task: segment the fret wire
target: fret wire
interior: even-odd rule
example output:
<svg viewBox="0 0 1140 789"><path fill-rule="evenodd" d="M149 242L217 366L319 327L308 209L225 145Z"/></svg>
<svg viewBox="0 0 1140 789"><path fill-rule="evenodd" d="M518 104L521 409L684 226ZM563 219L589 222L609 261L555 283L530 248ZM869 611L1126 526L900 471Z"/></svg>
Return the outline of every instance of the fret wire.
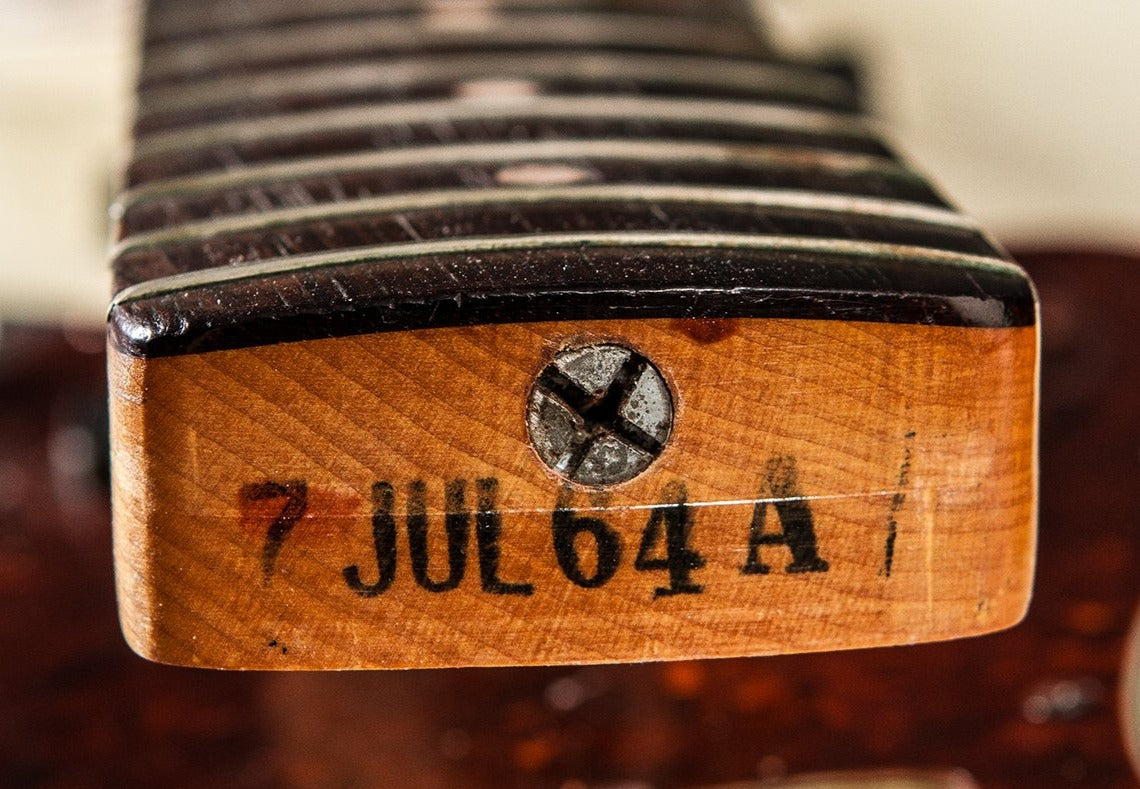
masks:
<svg viewBox="0 0 1140 789"><path fill-rule="evenodd" d="M623 96L619 101L604 95L575 96L518 96L505 98L485 96L358 105L291 113L278 113L251 119L208 123L144 135L135 140L134 159L218 145L297 137L302 135L381 126L391 127L415 123L444 123L461 120L507 120L513 117L556 119L578 119L586 117L636 121L710 121L762 128L779 128L806 133L844 134L873 140L877 124L864 116L830 110L804 108L768 102Z"/></svg>
<svg viewBox="0 0 1140 789"><path fill-rule="evenodd" d="M842 78L794 66L693 56L596 52L564 52L403 57L355 63L293 67L249 75L222 76L190 84L150 89L141 93L138 114L140 122L161 113L201 111L238 102L277 101L289 96L308 95L331 97L373 89L408 90L420 85L453 84L486 79L537 80L552 79L625 81L672 85L689 89L732 89L759 93L776 90L785 95L846 105L853 101L852 87Z"/></svg>
<svg viewBox="0 0 1140 789"><path fill-rule="evenodd" d="M197 4L182 2L162 4L150 2L147 20L147 41L207 35L219 30L256 28L305 22L329 17L342 18L376 12L377 0L343 0L331 4L327 0L255 3L247 1L239 3L214 3L203 8ZM666 14L691 19L717 18L750 23L755 30L755 15L750 3L745 0L722 2L703 0L697 3L655 2L629 3L582 0L552 3L547 0L449 0L426 2L422 0L399 0L386 3L384 11L392 15L406 15L437 12L449 8L493 8L500 13L541 10L588 11L598 13L616 11L623 13L653 15Z"/></svg>
<svg viewBox="0 0 1140 789"><path fill-rule="evenodd" d="M768 208L761 210L744 203L648 202L562 202L543 204L500 203L408 211L404 213L339 217L326 221L276 227L128 251L115 260L114 291L158 276L340 249L431 240L624 231L661 232L693 232L850 239L893 245L922 247L969 255L998 256L996 248L975 229L947 227L858 214ZM770 264L779 266L779 255Z"/></svg>
<svg viewBox="0 0 1140 789"><path fill-rule="evenodd" d="M110 309L126 303L219 284L291 274L344 265L356 265L445 254L473 254L496 251L518 251L587 246L652 247L676 247L814 252L852 258L901 260L918 265L945 265L1022 275L1019 267L1003 259L953 253L935 249L850 240L683 232L599 232L462 239L394 244L288 257L238 266L223 266L160 277L125 288L113 298Z"/></svg>
<svg viewBox="0 0 1140 789"><path fill-rule="evenodd" d="M287 208L181 224L175 227L141 233L124 239L112 251L113 259L134 250L283 226L373 214L395 214L416 210L511 203L520 205L556 202L624 201L640 203L671 202L696 202L727 205L738 204L833 213L848 213L955 228L975 230L977 226L973 221L951 210L900 201L792 190L743 189L650 184L614 184L532 188L502 187L491 189L442 190L357 199L350 202Z"/></svg>
<svg viewBox="0 0 1140 789"><path fill-rule="evenodd" d="M683 163L737 164L743 167L794 166L813 172L823 170L836 173L871 172L918 181L920 176L889 157L799 147L740 143L710 143L654 139L617 139L553 140L439 145L325 156L251 165L239 168L153 181L122 193L111 207L117 212L147 202L304 178L414 166L442 166L486 162L516 162L528 160L621 159L659 163Z"/></svg>
<svg viewBox="0 0 1140 789"><path fill-rule="evenodd" d="M711 55L758 55L769 50L750 29L716 22L679 19L667 16L652 18L614 14L529 14L524 16L496 14L476 23L486 27L446 28L426 17L412 19L384 17L349 20L325 20L266 31L258 30L221 33L206 39L152 46L147 51L142 74L143 84L233 68L254 69L292 58L319 61L370 51L422 52L457 43L496 46L512 43L594 46L610 45L705 53Z"/></svg>
<svg viewBox="0 0 1140 789"><path fill-rule="evenodd" d="M129 185L117 202L108 344L116 483L116 554L124 632L139 655L167 662L237 668L326 668L661 659L858 646L967 635L1014 622L1026 603L1034 500L1006 494L1031 490L1037 320L1032 283L1004 252L885 144L860 105L854 64L799 64L779 57L748 21L747 0L570 0L582 13L559 12L540 0L196 0L142 0L148 10ZM884 631L880 605L809 612L807 630L793 617L773 635L766 614L793 611L802 594L775 581L729 590L742 548L701 543L708 567L654 592L651 578L631 617L598 617L597 596L630 597L600 534L593 580L555 535L556 563L531 561L535 539L560 524L556 454L584 419L593 439L568 467L606 466L606 476L562 475L583 489L609 487L642 509L727 497L750 506L803 470L809 500L852 489L853 471L901 490L912 453L916 478L965 453L973 478L952 463L933 488L963 495L937 533L920 511L924 532L966 537L944 550L947 579L961 565L1017 565L975 590L972 576L958 580L957 628L944 616L905 623L906 608L930 603L921 579L892 598L903 616ZM444 480L449 539L455 515L475 517L482 561L485 525L511 513L502 567L467 569L458 609L392 577L376 534L376 560L357 572L334 551L287 547L274 567L281 531L258 501L290 488L289 510L325 503L367 519L371 486L374 516L403 518L407 495ZM583 397L551 382L549 360L588 344L609 343L590 361L610 384L616 344L627 358L600 416L558 409ZM829 547L826 518L816 512L821 554L808 563L822 594L851 600L850 546ZM882 561L857 559L861 599L883 600ZM895 523L872 507L856 529L885 536L890 576ZM577 607L567 628L565 583L595 586L614 583ZM627 427L648 399L653 423L673 419L674 432ZM979 619L975 598L1012 592L992 617ZM1000 508L993 545L976 533L989 504ZM843 610L864 616L859 638L844 637ZM424 615L386 621L383 601ZM492 594L532 594L507 610ZM306 598L282 618L281 595ZM913 547L900 520L898 557ZM695 635L674 632L688 610ZM608 631L581 635L590 615ZM665 8L689 9L685 20L660 15ZM653 602L674 591L706 596Z"/></svg>

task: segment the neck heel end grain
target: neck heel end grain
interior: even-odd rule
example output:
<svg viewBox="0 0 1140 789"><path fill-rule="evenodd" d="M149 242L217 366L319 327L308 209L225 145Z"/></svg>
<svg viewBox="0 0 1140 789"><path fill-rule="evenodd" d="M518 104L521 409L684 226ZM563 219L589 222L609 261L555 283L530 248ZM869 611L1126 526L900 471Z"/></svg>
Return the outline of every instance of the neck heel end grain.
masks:
<svg viewBox="0 0 1140 789"><path fill-rule="evenodd" d="M715 322L666 319L494 325L372 334L149 359L118 355L114 414L116 456L144 464L140 490L116 489L116 539L125 622L139 652L165 662L232 668L355 668L608 662L800 652L912 643L981 634L1016 624L1029 601L1034 551L1034 411L1035 327L991 329L755 319ZM612 486L582 485L554 473L534 447L534 385L562 350L599 346L634 348L662 373L674 413L665 447L635 479ZM601 427L577 449L579 474L603 473L610 434ZM566 409L570 396L542 407Z"/></svg>

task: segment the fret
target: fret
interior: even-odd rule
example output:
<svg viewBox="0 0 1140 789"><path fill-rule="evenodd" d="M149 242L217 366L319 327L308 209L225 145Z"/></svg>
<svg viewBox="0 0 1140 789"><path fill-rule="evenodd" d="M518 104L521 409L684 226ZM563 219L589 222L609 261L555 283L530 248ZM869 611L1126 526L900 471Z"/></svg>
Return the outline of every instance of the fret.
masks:
<svg viewBox="0 0 1140 789"><path fill-rule="evenodd" d="M506 189L464 192L423 193L412 198L383 198L346 203L343 211L299 209L273 211L252 221L213 220L132 236L116 249L116 277L119 287L157 275L222 266L236 266L336 247L349 248L434 238L444 229L449 235L476 238L556 232L571 229L597 231L631 226L668 231L690 229L705 232L750 232L760 236L814 235L826 240L837 235L889 244L993 255L993 248L976 227L945 211L902 204L841 196L831 199L812 194L637 185L620 189L597 187L550 189Z"/></svg>
<svg viewBox="0 0 1140 789"><path fill-rule="evenodd" d="M792 189L809 188L825 192L941 204L941 200L918 175L888 158L774 146L733 146L651 139L642 141L604 140L433 146L332 157L319 157L150 182L123 194L112 207L122 223L121 234L153 229L165 214L183 222L254 211L254 200L261 211L268 210L275 194L307 206L351 200L367 196L435 188L504 185L502 173L514 163L564 163L579 170L578 180L606 183L624 182L632 184L677 183Z"/></svg>
<svg viewBox="0 0 1140 789"><path fill-rule="evenodd" d="M847 80L804 66L762 60L638 52L591 47L573 46L566 51L544 46L538 54L530 47L506 47L484 52L480 46L468 52L443 52L429 57L409 56L284 68L258 73L225 74L217 72L185 85L149 88L141 93L138 111L142 116L231 105L239 101L274 101L327 88L334 96L368 89L411 92L429 90L433 85L454 95L471 95L470 84L515 82L537 86L561 80L568 83L589 81L667 86L694 91L730 90L743 93L751 86L757 91L779 89L792 96L799 95L805 100L852 103L853 89ZM520 96L536 95L536 86L515 93Z"/></svg>
<svg viewBox="0 0 1140 789"><path fill-rule="evenodd" d="M440 227L477 228L483 233L474 237L503 239L528 232L610 232L613 227L636 227L676 234L682 228L705 234L724 230L807 243L811 237L797 237L794 233L802 233L843 232L879 245L884 254L898 248L930 248L982 257L992 254L992 247L982 234L967 228L932 226L917 222L885 222L867 215L841 216L770 209L759 218L752 206L736 204L614 202L610 203L562 201L537 206L506 203L487 208L464 206L444 210L421 209L390 216L336 218L315 226L283 226L272 232L237 234L199 244L172 243L161 247L137 246L123 252L117 260L115 286L120 289L155 278L227 266L234 267L338 249L370 248L374 244L404 244L438 239Z"/></svg>
<svg viewBox="0 0 1140 789"><path fill-rule="evenodd" d="M279 113L254 120L224 121L138 137L134 146L134 160L128 169L128 184L133 186L152 179L235 166L234 153L239 146L250 161L285 156L291 151L325 152L320 139L341 132L360 132L368 142L381 138L387 147L434 141L450 143L471 133L497 139L511 139L514 132L526 133L530 129L546 138L613 136L618 129L630 136L671 133L677 139L718 139L762 142L787 141L797 144L876 153L886 150L865 118L856 115L766 103L623 96L620 102L606 96L521 96L499 101L488 97L387 104L298 113ZM216 164L206 164L213 148Z"/></svg>
<svg viewBox="0 0 1140 789"><path fill-rule="evenodd" d="M186 125L201 124L228 118L249 118L286 110L301 111L371 102L389 102L463 95L466 86L488 80L509 81L525 86L525 95L610 93L614 102L625 95L689 96L695 93L712 98L738 98L844 110L856 109L856 98L849 84L833 76L794 67L700 58L590 52L525 54L441 57L428 60L409 59L284 70L261 75L221 78L197 85L159 91L141 96L136 133L146 134Z"/></svg>
<svg viewBox="0 0 1140 789"><path fill-rule="evenodd" d="M144 90L160 84L170 89L189 80L235 74L243 75L291 66L346 62L379 55L442 54L456 51L518 49L545 50L617 47L632 52L700 53L705 56L758 56L769 52L751 28L712 20L689 20L665 15L654 17L618 14L562 13L517 13L463 16L451 24L429 15L410 18L375 17L351 20L326 20L271 30L236 31L207 38L149 47L139 81Z"/></svg>
<svg viewBox="0 0 1140 789"><path fill-rule="evenodd" d="M335 19L347 21L375 15L379 11L396 17L452 11L484 12L490 10L501 13L519 10L578 10L596 13L615 12L656 16L667 14L675 18L723 20L755 25L751 3L740 0L623 0L463 0L394 0L379 4L374 0L340 0L333 2L318 0L295 0L289 3L271 2L214 3L208 4L177 2L150 4L146 22L146 41L152 43L209 35L227 31L258 29Z"/></svg>
<svg viewBox="0 0 1140 789"><path fill-rule="evenodd" d="M923 274L923 266L942 267L948 281L953 281L961 271L991 273L1006 280L1003 288L1013 293L1023 292L1017 265L993 255L963 255L935 249L912 248L857 241L787 237L766 238L754 235L718 233L638 232L615 231L607 233L547 233L518 238L500 237L444 240L403 245L385 245L325 254L288 256L282 261L261 261L238 267L219 267L156 278L124 288L113 298L112 307L157 297L181 294L190 290L232 282L255 281L261 278L351 265L365 266L372 262L489 252L590 247L608 248L664 246L705 250L723 249L798 251L820 257L829 254L874 265L882 263L897 269L899 263L911 260L917 264L913 270ZM980 314L997 326L1023 325L1032 320L1032 311L1022 308L1006 313L995 311ZM977 314L945 312L944 320L969 325ZM805 274L827 280L833 273L813 268Z"/></svg>
<svg viewBox="0 0 1140 789"><path fill-rule="evenodd" d="M200 176L205 178L231 171L239 178L244 169L281 166L284 173L293 162L304 168L310 160L362 156L410 147L464 145L454 140L494 144L506 139L539 143L562 141L568 143L629 137L688 143L768 145L809 152L823 159L828 151L878 159L889 154L882 142L871 136L806 133L775 127L749 127L730 124L593 119L571 120L522 119L516 122L499 118L454 121L446 124L429 123L361 128L207 146L136 159L129 168L127 183L136 184L132 192L154 182L161 184Z"/></svg>
<svg viewBox="0 0 1140 789"><path fill-rule="evenodd" d="M708 165L779 166L845 172L878 168L886 174L909 172L889 156L796 146L678 140L642 136L637 138L601 137L593 139L521 140L506 142L455 142L447 145L419 146L327 156L316 156L250 164L241 167L151 181L122 193L115 203L117 212L146 201L172 197L184 197L314 177L341 176L349 173L377 171L416 166L440 168L481 163L502 163L532 160L604 158L681 164L689 161Z"/></svg>
<svg viewBox="0 0 1140 789"><path fill-rule="evenodd" d="M1026 607L1032 574L1037 333L1033 285L996 244L888 146L848 76L776 57L749 20L748 4L651 1L420 3L349 0L154 2L149 6L133 152L113 214L117 232L109 329L117 566L124 633L139 652L165 662L235 668L357 668L597 662L781 653L898 644L977 634L1014 623Z"/></svg>

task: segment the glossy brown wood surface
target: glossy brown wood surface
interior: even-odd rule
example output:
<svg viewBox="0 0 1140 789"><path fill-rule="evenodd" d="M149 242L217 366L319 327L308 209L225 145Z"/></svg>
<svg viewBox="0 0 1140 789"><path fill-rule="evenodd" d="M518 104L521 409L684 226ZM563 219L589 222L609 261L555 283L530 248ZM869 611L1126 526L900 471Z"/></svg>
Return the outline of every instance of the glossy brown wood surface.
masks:
<svg viewBox="0 0 1140 789"><path fill-rule="evenodd" d="M1140 593L1134 567L1140 559L1137 447L1140 441L1140 362L1135 344L1140 328L1133 295L1140 290L1140 259L1093 255L1021 255L1038 285L1044 318L1041 538L1035 598L1026 622L1011 631L978 639L917 647L805 656L618 667L470 670L369 674L229 674L162 667L134 657L121 639L115 616L105 487L88 475L99 457L82 454L103 429L94 420L104 396L98 334L76 339L84 354L54 331L6 327L0 345L0 478L4 483L0 568L0 739L0 786L320 787L354 785L432 787L684 787L815 770L902 766L968 769L985 789L1067 786L1112 789L1138 786L1127 765L1118 725L1116 695L1126 631Z"/></svg>
<svg viewBox="0 0 1140 789"><path fill-rule="evenodd" d="M1037 327L989 328L814 320L720 320L644 319L503 324L380 333L145 359L112 350L110 365L115 547L124 634L137 652L160 662L234 669L338 669L604 663L808 652L942 640L1005 629L1021 619L1030 595L1035 554ZM673 392L672 433L659 457L633 480L601 489L573 488L539 461L524 418L531 384L560 348L617 341L653 360ZM420 486L421 565L416 571L410 490ZM445 487L466 491L445 504Z"/></svg>

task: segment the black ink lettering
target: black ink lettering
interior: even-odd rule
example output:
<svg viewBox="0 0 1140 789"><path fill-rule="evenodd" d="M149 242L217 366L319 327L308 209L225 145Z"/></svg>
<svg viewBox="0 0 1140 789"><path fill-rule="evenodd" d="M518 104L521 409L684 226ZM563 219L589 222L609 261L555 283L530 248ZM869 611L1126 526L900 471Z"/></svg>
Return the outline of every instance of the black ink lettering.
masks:
<svg viewBox="0 0 1140 789"><path fill-rule="evenodd" d="M372 487L372 533L379 580L372 584L367 584L362 581L359 568L355 565L344 568L343 575L348 586L363 597L374 597L387 590L393 582L396 572L396 526L393 514L394 498L393 486L386 482L377 482Z"/></svg>
<svg viewBox="0 0 1140 789"><path fill-rule="evenodd" d="M246 505L253 502L282 498L286 499L284 507L268 528L261 556L263 585L269 586L275 567L276 561L286 539L307 509L307 485L304 481L268 482L245 485L240 492L242 504Z"/></svg>
<svg viewBox="0 0 1140 789"><path fill-rule="evenodd" d="M687 504L687 491L682 483L676 482L667 486L663 492L665 501L669 503L653 507L648 521L645 527L634 566L640 571L667 570L669 574L670 586L655 588L654 597L701 593L704 587L691 581L691 572L705 566L705 559L688 545L692 526L691 508ZM661 540L664 528L664 556L656 557L652 556L654 545Z"/></svg>
<svg viewBox="0 0 1140 789"><path fill-rule="evenodd" d="M908 482L912 456L912 450L911 446L916 433L912 431L905 435L904 454L897 478L896 491L892 498L888 517L884 564L883 570L886 577L890 578L893 567L898 528L897 517L906 500L906 489Z"/></svg>
<svg viewBox="0 0 1140 789"><path fill-rule="evenodd" d="M476 481L478 501L478 509L476 515L476 536L479 558L480 572L483 590L490 593L506 595L532 595L534 590L532 584L504 582L498 576L500 554L501 516L495 508L495 497L499 481L492 478L484 478Z"/></svg>
<svg viewBox="0 0 1140 789"><path fill-rule="evenodd" d="M619 535L600 518L577 516L570 506L570 490L563 487L552 515L552 532L555 555L563 572L570 581L584 588L597 588L609 581L617 571L621 557L621 544ZM582 571L576 540L579 534L590 534L594 539L597 557L596 568L592 575L587 576Z"/></svg>
<svg viewBox="0 0 1140 789"><path fill-rule="evenodd" d="M445 529L447 537L449 574L443 581L433 580L429 574L428 539L428 520L426 510L426 487L423 481L414 481L409 487L407 526L413 576L420 586L431 592L442 592L455 589L463 579L466 567L471 515L464 508L465 488L463 480L451 480L445 485Z"/></svg>
<svg viewBox="0 0 1140 789"><path fill-rule="evenodd" d="M784 545L790 550L793 560L784 570L789 573L827 572L830 564L819 556L811 509L805 497L799 491L794 457L778 456L769 460L763 485L753 512L747 560L741 570L742 574L768 574L771 568L759 559L760 546ZM782 528L779 532L765 533L768 498L772 501Z"/></svg>

